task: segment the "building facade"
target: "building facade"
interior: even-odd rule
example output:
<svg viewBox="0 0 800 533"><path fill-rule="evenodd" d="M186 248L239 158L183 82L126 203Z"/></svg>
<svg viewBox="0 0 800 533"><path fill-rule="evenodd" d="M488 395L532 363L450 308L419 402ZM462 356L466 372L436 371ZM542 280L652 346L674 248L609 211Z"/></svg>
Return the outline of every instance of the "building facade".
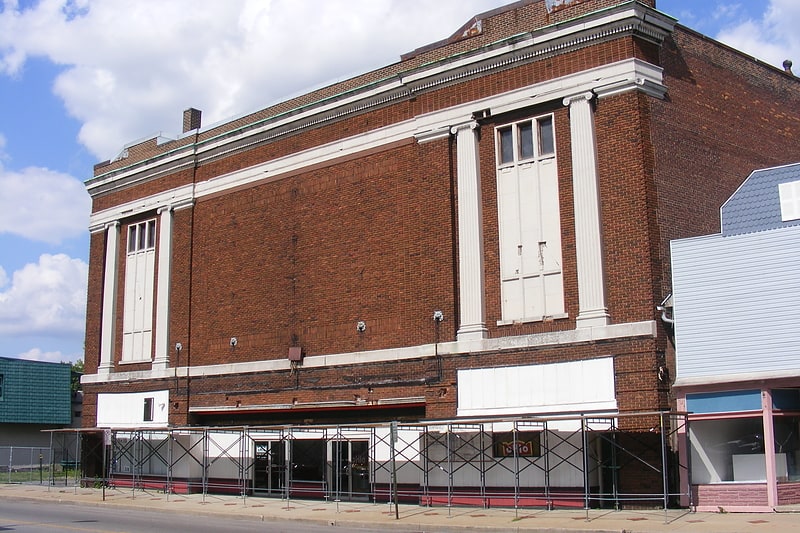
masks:
<svg viewBox="0 0 800 533"><path fill-rule="evenodd" d="M184 113L184 134L176 139L153 138L128 146L116 159L99 164L86 184L93 201L84 386L84 427L146 429L192 426L331 425L536 416L611 416L669 410L672 351L655 309L670 288L669 240L714 232L718 206L738 187L742 168L758 168L800 159L795 110L800 100L798 79L684 28L649 1L590 0L557 2L530 0L476 16L446 40L405 54L399 62L219 125L202 128L196 109ZM622 417L619 430L647 432L654 420ZM627 486L649 484L641 475L631 475Z"/></svg>
<svg viewBox="0 0 800 533"><path fill-rule="evenodd" d="M675 388L679 409L689 411L689 449L683 452L691 457L691 479L700 509L765 510L800 501L800 354L797 348L800 338L792 318L800 290L796 269L800 255L800 163L754 171L721 208L722 233L673 241L672 245L675 324L677 353L677 372Z"/></svg>

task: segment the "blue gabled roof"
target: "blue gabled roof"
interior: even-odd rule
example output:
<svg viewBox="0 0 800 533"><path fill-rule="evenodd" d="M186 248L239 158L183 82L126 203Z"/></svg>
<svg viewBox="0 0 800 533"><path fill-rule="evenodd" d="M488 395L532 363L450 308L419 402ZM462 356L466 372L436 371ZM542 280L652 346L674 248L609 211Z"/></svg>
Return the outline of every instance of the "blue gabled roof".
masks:
<svg viewBox="0 0 800 533"><path fill-rule="evenodd" d="M800 220L782 221L780 201L778 186L783 183L791 182L800 180L800 162L789 165L764 169L754 171L743 183L739 188L723 205L721 209L722 234L727 236L767 230L788 226L800 225Z"/></svg>

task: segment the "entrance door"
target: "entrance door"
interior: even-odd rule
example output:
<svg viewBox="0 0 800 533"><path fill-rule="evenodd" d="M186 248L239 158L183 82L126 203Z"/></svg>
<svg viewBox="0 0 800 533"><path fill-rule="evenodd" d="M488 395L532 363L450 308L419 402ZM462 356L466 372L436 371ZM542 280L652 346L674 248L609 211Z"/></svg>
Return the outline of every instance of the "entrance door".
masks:
<svg viewBox="0 0 800 533"><path fill-rule="evenodd" d="M331 452L330 477L333 486L331 487L334 498L341 500L366 500L371 492L368 457L369 447L368 441L331 441Z"/></svg>
<svg viewBox="0 0 800 533"><path fill-rule="evenodd" d="M265 495L282 496L285 489L286 459L285 445L285 441L261 441L255 442L254 487L254 492Z"/></svg>

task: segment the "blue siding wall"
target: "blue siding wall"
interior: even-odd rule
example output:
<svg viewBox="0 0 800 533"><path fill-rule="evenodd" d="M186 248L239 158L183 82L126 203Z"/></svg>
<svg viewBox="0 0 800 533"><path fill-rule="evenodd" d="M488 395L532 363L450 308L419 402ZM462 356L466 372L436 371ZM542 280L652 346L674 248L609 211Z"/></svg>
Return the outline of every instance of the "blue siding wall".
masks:
<svg viewBox="0 0 800 533"><path fill-rule="evenodd" d="M797 323L800 298L800 225L747 234L730 236L718 235L672 241L674 307L677 371L677 379L739 374L753 376L775 373L800 376L800 328Z"/></svg>

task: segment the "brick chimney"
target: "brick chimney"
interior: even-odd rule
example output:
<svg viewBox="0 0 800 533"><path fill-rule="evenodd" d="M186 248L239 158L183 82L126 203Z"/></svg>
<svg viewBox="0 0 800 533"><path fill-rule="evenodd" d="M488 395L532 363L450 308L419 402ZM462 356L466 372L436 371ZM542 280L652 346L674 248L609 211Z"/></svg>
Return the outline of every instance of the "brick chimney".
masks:
<svg viewBox="0 0 800 533"><path fill-rule="evenodd" d="M201 117L202 113L200 110L193 108L188 108L183 113L183 133L185 133L197 129L201 128Z"/></svg>

